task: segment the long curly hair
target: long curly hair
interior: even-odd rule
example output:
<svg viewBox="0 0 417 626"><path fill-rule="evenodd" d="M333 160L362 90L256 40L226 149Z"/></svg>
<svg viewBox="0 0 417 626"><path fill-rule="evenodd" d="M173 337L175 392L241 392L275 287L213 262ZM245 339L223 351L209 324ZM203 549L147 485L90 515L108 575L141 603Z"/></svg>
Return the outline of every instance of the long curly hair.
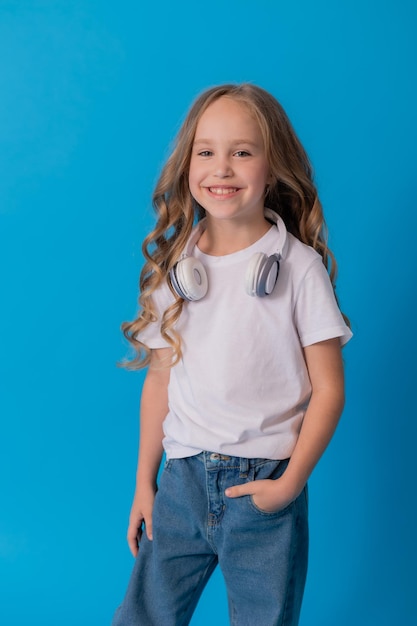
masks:
<svg viewBox="0 0 417 626"><path fill-rule="evenodd" d="M151 350L137 338L150 323L158 320L152 296L156 289L167 279L173 295L173 303L164 312L160 321L160 333L174 352L170 365L177 363L181 357L181 338L175 327L182 311L184 300L175 293L168 278L169 272L178 260L189 238L194 224L205 216L205 210L195 202L189 190L188 177L193 143L198 122L205 111L213 102L223 97L231 98L247 107L259 125L272 178L266 192L265 205L279 214L282 218L288 231L304 243L314 248L321 256L334 288L337 272L337 263L327 244L327 231L322 208L313 179L313 173L309 159L282 106L270 93L255 85L245 83L240 85L227 84L211 88L201 94L194 102L177 136L172 153L164 166L154 191L152 201L157 217L156 226L144 240L142 247L145 261L140 277L139 314L135 320L121 324L123 333L136 350L136 358L123 364L128 368L137 369L147 366L150 361Z"/></svg>

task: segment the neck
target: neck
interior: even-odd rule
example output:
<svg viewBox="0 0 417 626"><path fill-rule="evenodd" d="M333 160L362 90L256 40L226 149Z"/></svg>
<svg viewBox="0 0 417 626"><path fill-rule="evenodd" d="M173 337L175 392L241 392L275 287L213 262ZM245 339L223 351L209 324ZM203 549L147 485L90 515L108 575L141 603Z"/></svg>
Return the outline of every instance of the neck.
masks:
<svg viewBox="0 0 417 626"><path fill-rule="evenodd" d="M197 244L199 249L204 253L214 256L223 256L237 252L250 246L262 237L269 229L271 225L262 214L261 219L257 219L250 222L246 220L240 223L235 220L229 220L225 219L219 220L213 219L207 214L206 224L206 228Z"/></svg>

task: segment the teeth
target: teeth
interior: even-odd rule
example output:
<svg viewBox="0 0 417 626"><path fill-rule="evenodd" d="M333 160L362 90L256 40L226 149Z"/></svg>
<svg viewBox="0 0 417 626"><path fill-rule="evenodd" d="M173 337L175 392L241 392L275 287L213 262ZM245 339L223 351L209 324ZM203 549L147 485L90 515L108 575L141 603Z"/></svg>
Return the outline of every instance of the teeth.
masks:
<svg viewBox="0 0 417 626"><path fill-rule="evenodd" d="M211 193L213 193L219 195L226 195L237 192L237 188L224 188L210 187L209 189Z"/></svg>

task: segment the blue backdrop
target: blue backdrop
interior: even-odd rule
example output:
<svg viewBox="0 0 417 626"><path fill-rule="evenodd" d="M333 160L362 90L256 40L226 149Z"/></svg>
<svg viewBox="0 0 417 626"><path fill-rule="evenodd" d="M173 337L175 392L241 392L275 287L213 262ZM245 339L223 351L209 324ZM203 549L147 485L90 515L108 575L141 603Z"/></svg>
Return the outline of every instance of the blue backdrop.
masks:
<svg viewBox="0 0 417 626"><path fill-rule="evenodd" d="M417 546L412 504L416 497L415 333L412 329L416 288L415 233L416 59L416 4L410 0L286 1L279 0L139 3L132 0L1 0L0 5L0 219L1 292L0 581L0 622L6 626L106 626L123 594L132 563L124 537L134 483L137 442L137 413L143 373L127 373L114 365L127 353L118 326L135 313L138 275L141 265L140 243L153 222L150 195L169 146L192 99L205 87L227 81L252 81L273 92L284 105L312 159L340 269L338 291L343 308L350 317L356 337L345 350L348 400L339 430L311 480L311 559L301 626L409 626L417 624L415 601ZM228 624L226 597L220 573L214 575L191 624L198 626Z"/></svg>

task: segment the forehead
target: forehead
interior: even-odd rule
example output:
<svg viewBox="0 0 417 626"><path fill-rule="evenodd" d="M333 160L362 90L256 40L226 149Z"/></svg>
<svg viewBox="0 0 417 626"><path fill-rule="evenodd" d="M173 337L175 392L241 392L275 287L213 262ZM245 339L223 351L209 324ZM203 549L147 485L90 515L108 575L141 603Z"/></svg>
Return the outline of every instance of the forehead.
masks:
<svg viewBox="0 0 417 626"><path fill-rule="evenodd" d="M257 121L247 105L239 101L229 97L223 96L208 106L199 119L196 130L195 139L206 138L205 139L223 137L229 138L248 139L262 141L261 131Z"/></svg>

